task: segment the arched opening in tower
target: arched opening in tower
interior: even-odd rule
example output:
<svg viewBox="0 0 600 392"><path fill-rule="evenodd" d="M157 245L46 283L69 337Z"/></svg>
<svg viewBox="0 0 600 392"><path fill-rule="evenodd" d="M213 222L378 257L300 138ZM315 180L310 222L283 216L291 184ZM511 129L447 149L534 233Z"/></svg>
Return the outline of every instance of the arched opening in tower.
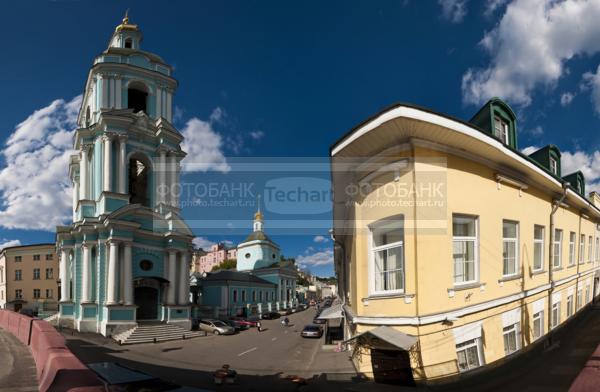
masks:
<svg viewBox="0 0 600 392"><path fill-rule="evenodd" d="M148 92L146 86L142 83L134 82L129 85L128 90L128 108L133 109L134 113L141 111L147 114L147 102Z"/></svg>
<svg viewBox="0 0 600 392"><path fill-rule="evenodd" d="M150 200L148 191L149 171L149 165L142 161L140 158L132 157L129 162L129 184L130 204L140 204L147 207L150 207Z"/></svg>

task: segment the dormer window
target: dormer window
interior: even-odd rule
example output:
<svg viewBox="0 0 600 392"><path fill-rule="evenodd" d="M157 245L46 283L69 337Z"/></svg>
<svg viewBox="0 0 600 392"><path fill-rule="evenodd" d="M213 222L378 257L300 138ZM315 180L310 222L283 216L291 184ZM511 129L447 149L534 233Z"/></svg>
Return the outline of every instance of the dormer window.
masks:
<svg viewBox="0 0 600 392"><path fill-rule="evenodd" d="M550 157L549 162L550 170L552 174L557 175L558 175L558 166L556 158Z"/></svg>
<svg viewBox="0 0 600 392"><path fill-rule="evenodd" d="M497 117L494 117L494 136L506 144L509 144L509 139L508 124L499 117L495 116Z"/></svg>
<svg viewBox="0 0 600 392"><path fill-rule="evenodd" d="M132 48L132 40L131 38L127 38L125 41L124 46L126 48Z"/></svg>

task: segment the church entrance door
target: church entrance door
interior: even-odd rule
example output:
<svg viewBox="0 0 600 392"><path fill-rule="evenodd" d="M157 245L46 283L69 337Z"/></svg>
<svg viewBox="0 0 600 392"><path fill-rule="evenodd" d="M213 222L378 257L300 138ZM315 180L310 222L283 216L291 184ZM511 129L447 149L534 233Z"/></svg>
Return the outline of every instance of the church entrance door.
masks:
<svg viewBox="0 0 600 392"><path fill-rule="evenodd" d="M137 312L137 320L153 320L158 318L158 290L154 288L150 287L136 287L134 293L135 299L135 303L138 307Z"/></svg>

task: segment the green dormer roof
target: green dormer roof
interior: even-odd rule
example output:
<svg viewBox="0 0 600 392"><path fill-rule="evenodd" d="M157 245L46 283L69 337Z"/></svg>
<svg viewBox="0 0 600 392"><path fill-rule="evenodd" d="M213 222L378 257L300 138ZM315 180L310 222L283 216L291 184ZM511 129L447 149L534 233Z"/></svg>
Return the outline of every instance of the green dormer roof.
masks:
<svg viewBox="0 0 600 392"><path fill-rule="evenodd" d="M517 126L516 115L509 105L504 102L500 98L494 97L487 102L471 119L469 122L477 126L498 139L503 143L515 149L518 149L517 136ZM503 127L497 127L501 123Z"/></svg>

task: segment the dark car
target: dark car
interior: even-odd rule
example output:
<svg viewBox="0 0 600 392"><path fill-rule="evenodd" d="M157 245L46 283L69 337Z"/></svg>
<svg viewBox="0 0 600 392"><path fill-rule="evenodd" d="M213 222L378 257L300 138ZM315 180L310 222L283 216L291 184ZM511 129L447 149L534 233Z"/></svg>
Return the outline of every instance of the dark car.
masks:
<svg viewBox="0 0 600 392"><path fill-rule="evenodd" d="M302 331L301 336L305 338L320 338L323 334L323 329L321 326L317 325L306 325Z"/></svg>
<svg viewBox="0 0 600 392"><path fill-rule="evenodd" d="M232 327L238 332L240 331L249 329L250 327L249 325L241 323L236 320L220 320L223 322L228 325Z"/></svg>
<svg viewBox="0 0 600 392"><path fill-rule="evenodd" d="M262 314L262 319L268 319L266 320L277 319L281 317L281 315L277 312L268 312Z"/></svg>
<svg viewBox="0 0 600 392"><path fill-rule="evenodd" d="M181 392L185 391L190 392L209 392L208 390L181 386L139 371L131 369L115 362L100 362L87 364L89 368L96 373L104 384L107 391L112 392L144 391L148 392L177 391Z"/></svg>
<svg viewBox="0 0 600 392"><path fill-rule="evenodd" d="M325 324L327 320L326 319L322 319L318 318L318 316L313 319L313 324Z"/></svg>

